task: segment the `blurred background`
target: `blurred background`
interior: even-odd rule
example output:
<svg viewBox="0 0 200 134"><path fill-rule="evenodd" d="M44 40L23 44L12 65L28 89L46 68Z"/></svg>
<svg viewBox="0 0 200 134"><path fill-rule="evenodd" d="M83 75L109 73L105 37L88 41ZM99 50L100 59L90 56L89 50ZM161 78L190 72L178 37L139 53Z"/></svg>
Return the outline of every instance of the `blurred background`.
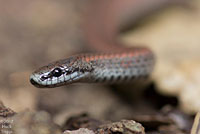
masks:
<svg viewBox="0 0 200 134"><path fill-rule="evenodd" d="M67 117L85 112L90 114L96 118L116 120L130 116L137 110L134 104L135 99L130 95L128 104L126 99L122 99L119 94L115 90L116 86L111 88L107 86L89 84L61 87L54 89L38 89L31 85L29 81L29 76L36 68L58 59L62 59L73 54L86 50L86 44L84 40L84 34L81 27L81 23L84 18L82 15L87 7L91 0L61 0L57 1L53 0L36 0L32 1L20 0L22 1L1 0L0 3L0 100L7 106L18 112L28 109L33 110L44 110L50 113L54 121L58 124L62 124ZM142 21L136 26L121 34L120 39L130 45L139 44L143 44L151 48L155 52L157 59L156 67L152 77L154 84L147 88L154 88L156 93L162 96L167 100L172 100L176 107L189 114L193 114L200 110L200 103L199 99L200 93L200 24L200 0L195 0L189 7L176 6L162 10L154 15ZM162 97L155 101L162 100ZM126 95L122 98L128 98ZM153 107L148 110L152 111Z"/></svg>

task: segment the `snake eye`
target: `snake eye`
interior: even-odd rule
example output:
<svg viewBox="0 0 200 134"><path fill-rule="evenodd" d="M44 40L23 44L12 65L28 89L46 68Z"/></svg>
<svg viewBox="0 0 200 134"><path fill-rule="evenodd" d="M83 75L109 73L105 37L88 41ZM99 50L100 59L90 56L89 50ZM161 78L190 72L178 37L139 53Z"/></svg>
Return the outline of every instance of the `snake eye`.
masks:
<svg viewBox="0 0 200 134"><path fill-rule="evenodd" d="M58 77L62 75L63 73L61 69L59 68L55 68L51 73L54 77Z"/></svg>

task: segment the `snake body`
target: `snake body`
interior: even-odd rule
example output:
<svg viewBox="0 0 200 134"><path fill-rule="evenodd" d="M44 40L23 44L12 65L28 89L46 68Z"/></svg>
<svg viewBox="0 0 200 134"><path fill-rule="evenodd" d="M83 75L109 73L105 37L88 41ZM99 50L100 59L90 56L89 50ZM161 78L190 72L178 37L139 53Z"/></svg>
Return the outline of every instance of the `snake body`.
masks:
<svg viewBox="0 0 200 134"><path fill-rule="evenodd" d="M130 19L134 21L139 17L144 15L148 12L156 9L172 2L171 0L108 0L93 0L95 1L92 5L86 17L86 20L84 24L84 29L87 41L91 48L95 49L97 52L84 54L80 54L72 56L66 59L56 61L40 68L33 72L33 73L30 77L30 82L37 87L55 87L69 84L79 82L93 83L98 82L116 83L129 81L136 80L139 78L146 78L152 71L154 66L155 60L154 55L150 49L143 47L139 47L127 48L116 40L117 36L119 32L119 28L122 23L121 20L125 19L129 20L130 13L134 16Z"/></svg>

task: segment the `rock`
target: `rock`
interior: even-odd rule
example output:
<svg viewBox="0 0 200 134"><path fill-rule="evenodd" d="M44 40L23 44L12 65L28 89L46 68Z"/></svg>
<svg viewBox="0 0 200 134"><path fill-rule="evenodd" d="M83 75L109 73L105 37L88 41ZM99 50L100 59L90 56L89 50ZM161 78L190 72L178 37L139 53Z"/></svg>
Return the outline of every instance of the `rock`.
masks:
<svg viewBox="0 0 200 134"><path fill-rule="evenodd" d="M118 133L123 134L144 134L144 128L141 124L136 122L132 120L122 120L118 122L113 122L103 121L91 118L84 114L78 116L72 117L67 121L63 128L69 130L75 130L73 131L65 131L65 134L78 134L82 132L85 134L85 133L92 134L92 133L99 134L114 134ZM85 128L87 129L82 129Z"/></svg>
<svg viewBox="0 0 200 134"><path fill-rule="evenodd" d="M46 112L41 111L37 112L32 112L27 110L23 112L17 113L16 113L11 109L4 106L2 102L0 104L0 134L12 134L10 133L19 134L61 134L61 129L55 124L53 122L50 117L50 115Z"/></svg>
<svg viewBox="0 0 200 134"><path fill-rule="evenodd" d="M79 128L81 129L71 131L67 130L62 134L95 134L93 131L86 128Z"/></svg>
<svg viewBox="0 0 200 134"><path fill-rule="evenodd" d="M123 121L111 123L100 126L99 130L98 128L97 131L94 133L99 134L114 134L118 133L123 134L145 134L144 128L141 124L136 122L132 120L121 120Z"/></svg>
<svg viewBox="0 0 200 134"><path fill-rule="evenodd" d="M12 116L16 114L13 110L4 106L3 102L0 101L0 117L3 117L4 118Z"/></svg>
<svg viewBox="0 0 200 134"><path fill-rule="evenodd" d="M61 134L61 131L59 127L55 124L53 122L51 119L49 114L45 112L42 111L38 112L25 111L20 113L19 113L10 120L13 120L13 122L11 126L13 133L18 134Z"/></svg>

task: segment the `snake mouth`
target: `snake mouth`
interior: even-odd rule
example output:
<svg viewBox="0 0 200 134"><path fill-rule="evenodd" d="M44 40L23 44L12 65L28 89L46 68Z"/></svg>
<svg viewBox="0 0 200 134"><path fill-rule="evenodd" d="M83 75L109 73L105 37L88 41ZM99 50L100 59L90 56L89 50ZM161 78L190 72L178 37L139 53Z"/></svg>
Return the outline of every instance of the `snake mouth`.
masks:
<svg viewBox="0 0 200 134"><path fill-rule="evenodd" d="M37 77L39 77L35 74L32 74L30 77L30 83L36 87L39 88L45 88L46 86L41 84Z"/></svg>
<svg viewBox="0 0 200 134"><path fill-rule="evenodd" d="M35 86L36 87L42 88L40 87L42 86L38 83L32 78L30 78L30 80L31 84Z"/></svg>
<svg viewBox="0 0 200 134"><path fill-rule="evenodd" d="M56 82L55 80L51 80L51 82L43 82L38 78L41 77L37 74L32 74L30 77L30 83L36 87L39 88L52 88L61 86L67 84L65 83L70 84L72 84L70 83L76 82L80 79L82 75L73 75L75 76L71 75L67 77L69 78L67 78L63 76L62 79L64 79L58 82L56 78ZM78 74L77 72L76 74Z"/></svg>
<svg viewBox="0 0 200 134"><path fill-rule="evenodd" d="M30 83L36 87L39 88L52 88L56 85L42 85L38 83L32 78L30 78Z"/></svg>

